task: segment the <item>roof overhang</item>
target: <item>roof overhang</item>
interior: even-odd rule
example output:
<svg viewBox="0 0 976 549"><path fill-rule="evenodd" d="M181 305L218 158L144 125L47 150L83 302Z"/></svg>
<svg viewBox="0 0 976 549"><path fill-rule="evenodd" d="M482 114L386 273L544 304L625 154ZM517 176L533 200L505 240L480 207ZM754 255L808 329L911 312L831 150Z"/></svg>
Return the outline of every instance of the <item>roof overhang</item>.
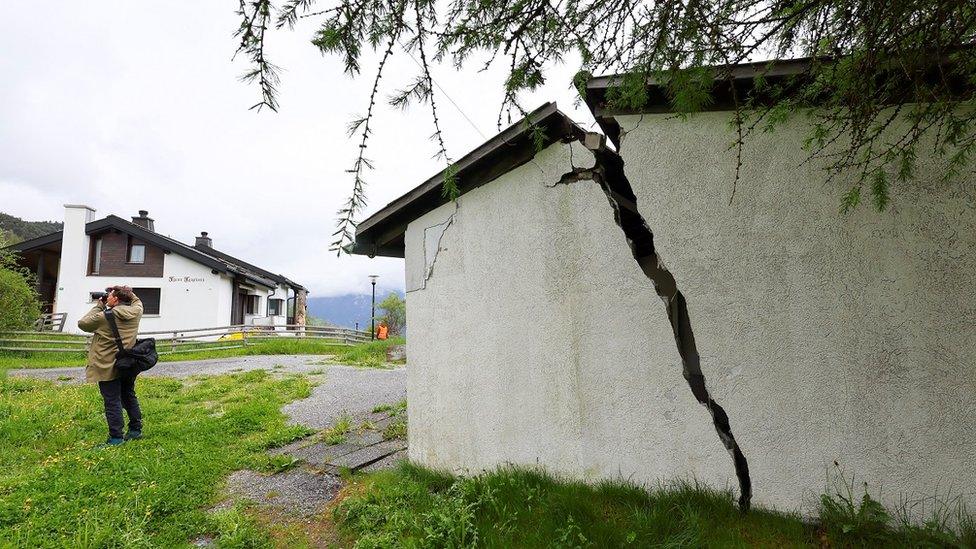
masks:
<svg viewBox="0 0 976 549"><path fill-rule="evenodd" d="M531 160L539 149L535 139L533 127L541 129L542 149L557 141L580 138L584 132L550 102L534 110L521 120L504 130L469 153L455 163L459 192L463 194L485 184ZM410 222L450 201L441 194L446 170L438 173L358 224L354 244L347 249L352 253L370 256L404 257L404 235Z"/></svg>
<svg viewBox="0 0 976 549"><path fill-rule="evenodd" d="M761 76L768 84L780 84L795 81L794 85L802 85L804 76L810 73L815 58L801 58L786 60L776 60L730 65L719 65L710 67L714 81L711 92L711 101L703 107L702 111L735 111L736 97L742 100L747 97L762 101L753 93L757 77ZM624 76L619 74L595 77L587 81L584 100L600 126L611 141L619 148L620 128L615 118L619 115L654 113L671 113L675 111L665 83L651 76L646 79L647 102L639 109L622 108L611 105L607 99L607 91L623 83Z"/></svg>
<svg viewBox="0 0 976 549"><path fill-rule="evenodd" d="M234 266L240 267L247 271L263 278L276 284L283 284L299 290L307 290L306 288L282 275L271 272L217 250L209 246L196 245L192 248L200 252L217 258Z"/></svg>
<svg viewBox="0 0 976 549"><path fill-rule="evenodd" d="M27 252L41 249L59 243L63 237L63 230L52 233L14 244L4 248L16 252Z"/></svg>
<svg viewBox="0 0 976 549"><path fill-rule="evenodd" d="M712 77L710 100L701 110L706 111L731 111L748 103L749 107L771 105L797 90L809 85L821 70L835 66L843 58L829 57L806 57L793 59L777 59L731 65L719 65L708 67ZM628 109L613 105L607 100L608 90L620 85L625 78L621 75L593 77L587 82L584 99L599 125L619 150L620 129L615 117L619 115L653 113L676 113L667 89L667 83L652 77L646 79L647 102L638 109ZM882 65L894 82L905 86L894 85L895 90L908 90L912 80L919 79L938 84L952 96L960 99L971 98L974 91L974 83L957 75L946 75L944 67L955 63L950 52L943 51L920 55L913 65L905 66L901 61L893 60L887 65ZM814 107L829 96L824 91L822 95L802 98ZM959 50L971 54L974 46L965 46ZM915 97L906 92L903 101L914 101ZM760 77L763 83L763 87L757 87ZM898 101L897 92L892 101Z"/></svg>

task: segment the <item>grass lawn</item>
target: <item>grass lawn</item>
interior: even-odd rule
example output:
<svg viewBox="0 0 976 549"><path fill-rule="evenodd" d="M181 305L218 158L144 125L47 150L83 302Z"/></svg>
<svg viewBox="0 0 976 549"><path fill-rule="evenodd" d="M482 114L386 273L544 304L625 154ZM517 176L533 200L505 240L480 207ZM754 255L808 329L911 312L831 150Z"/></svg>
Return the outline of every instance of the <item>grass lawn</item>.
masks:
<svg viewBox="0 0 976 549"><path fill-rule="evenodd" d="M239 507L217 513L208 513L227 474L241 468L272 470L290 465L285 459L269 457L263 450L288 442L309 433L304 427L287 425L279 407L288 402L308 396L312 387L305 378L294 376L278 379L261 370L239 374L186 380L140 378L139 395L146 421L145 438L113 448L92 449L107 436L101 400L94 385L61 385L37 380L0 378L0 547L180 547L199 535L215 536L218 547L259 547L269 545L270 535Z"/></svg>
<svg viewBox="0 0 976 549"><path fill-rule="evenodd" d="M388 346L405 342L404 338L395 338L385 341L374 341L351 346L339 345L326 341L283 337L279 339L259 341L240 348L219 350L203 350L192 352L159 355L162 362L196 360L254 355L331 355L335 357L333 362L371 367L379 367L385 365L385 353ZM0 351L0 377L7 369L72 367L85 366L85 352L60 353L14 352Z"/></svg>
<svg viewBox="0 0 976 549"><path fill-rule="evenodd" d="M757 509L745 514L739 512L730 495L682 484L649 492L624 483L587 484L562 480L532 470L509 468L462 479L404 463L398 469L354 477L341 502L333 509L334 519L343 533L357 540L357 548L416 547L728 547L976 547L976 530L970 520L960 536L939 523L917 528L898 523L889 527L889 515L871 500L850 505L837 496L826 501L817 526L803 522L796 516Z"/></svg>

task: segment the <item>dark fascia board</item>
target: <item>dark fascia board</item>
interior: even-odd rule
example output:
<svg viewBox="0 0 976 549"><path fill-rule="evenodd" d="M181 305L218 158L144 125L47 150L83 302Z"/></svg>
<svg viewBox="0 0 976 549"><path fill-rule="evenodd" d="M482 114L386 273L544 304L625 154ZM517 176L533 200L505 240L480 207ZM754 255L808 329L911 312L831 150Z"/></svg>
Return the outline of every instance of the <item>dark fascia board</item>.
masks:
<svg viewBox="0 0 976 549"><path fill-rule="evenodd" d="M16 252L25 252L39 249L62 240L63 236L63 231L58 231L52 233L4 247L4 249Z"/></svg>
<svg viewBox="0 0 976 549"><path fill-rule="evenodd" d="M715 84L712 91L712 101L702 110L711 111L729 111L735 109L733 89L739 97L747 97L752 90L757 76L761 75L769 82L781 82L787 79L801 77L809 72L816 58L799 58L783 60L771 60L733 65L723 65L713 66L712 70L715 75ZM669 113L674 111L665 87L653 77L648 77L647 82L648 101L640 109L629 109L613 108L606 103L606 91L622 80L623 75L617 74L595 77L587 81L585 101L596 120L610 140L619 148L619 140L620 128L614 117L618 115L654 113Z"/></svg>
<svg viewBox="0 0 976 549"><path fill-rule="evenodd" d="M455 163L459 190L461 194L488 183L503 174L531 160L536 152L530 131L531 123L544 130L543 148L557 141L581 137L585 132L555 106L554 102L544 104L475 149ZM441 193L445 170L438 173L358 224L354 243L348 249L351 253L370 256L404 257L404 246L403 239L407 224L428 212L449 202Z"/></svg>
<svg viewBox="0 0 976 549"><path fill-rule="evenodd" d="M815 67L835 63L841 58L821 57L807 57L792 59L777 59L732 65L719 65L711 67L715 78L711 93L711 102L703 109L707 111L733 111L736 107L736 98L743 100L748 97L754 104L768 104L777 98L755 89L756 77L761 75L767 83L783 85L787 94L792 90L809 84ZM664 113L674 112L666 88L652 77L647 79L648 100L642 108L631 110L611 107L606 100L607 91L622 79L620 74L592 78L587 82L585 101L603 130L619 149L619 127L614 117L623 114ZM972 97L975 88L971 81L955 77L946 78L942 68L944 63L955 63L951 56L961 50L971 54L974 46L966 46L952 52L933 52L916 60L920 64L913 69L919 73L914 76L940 83L948 89L949 93L961 98ZM899 63L893 63L891 77L904 78L900 74L904 69ZM913 100L912 96L906 96L906 100ZM818 100L807 98L814 102Z"/></svg>
<svg viewBox="0 0 976 549"><path fill-rule="evenodd" d="M179 254L218 271L225 273L230 272L225 263L215 258L202 253L180 242L144 228L114 215L110 215L105 218L91 222L86 225L86 234L93 235L111 229L115 229L152 244L164 250Z"/></svg>
<svg viewBox="0 0 976 549"><path fill-rule="evenodd" d="M208 246L194 246L193 248L206 254L254 272L270 280L285 284L297 289L306 290L306 288L282 275L273 273L220 251Z"/></svg>
<svg viewBox="0 0 976 549"><path fill-rule="evenodd" d="M161 235L114 215L110 215L105 218L91 222L86 225L86 234L95 234L108 230L117 230L154 245L162 249L185 257L219 272L227 274L237 274L258 284L272 289L276 287L276 281L263 277L209 255L174 239Z"/></svg>
<svg viewBox="0 0 976 549"><path fill-rule="evenodd" d="M235 268L234 266L230 266L229 271L257 284L273 290L277 287L277 281L268 279L248 271L241 268Z"/></svg>
<svg viewBox="0 0 976 549"><path fill-rule="evenodd" d="M282 277L284 282L291 287L296 290L301 290L306 292L306 294L312 293L307 288L300 284L286 277Z"/></svg>

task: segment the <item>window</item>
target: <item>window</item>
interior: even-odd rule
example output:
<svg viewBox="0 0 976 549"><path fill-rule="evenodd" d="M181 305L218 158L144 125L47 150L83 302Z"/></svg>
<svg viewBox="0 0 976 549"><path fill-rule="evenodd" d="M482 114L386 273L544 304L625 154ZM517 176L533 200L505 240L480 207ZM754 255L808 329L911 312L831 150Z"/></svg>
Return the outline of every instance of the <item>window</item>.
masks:
<svg viewBox="0 0 976 549"><path fill-rule="evenodd" d="M256 295L246 295L245 298L245 314L254 315L259 314L260 308L260 296Z"/></svg>
<svg viewBox="0 0 976 549"><path fill-rule="evenodd" d="M145 261L145 254L146 248L145 244L139 243L130 238L129 240L127 260L130 263L143 264Z"/></svg>
<svg viewBox="0 0 976 549"><path fill-rule="evenodd" d="M143 303L144 310L142 314L149 315L156 315L160 314L160 288L133 288L132 290Z"/></svg>
<svg viewBox="0 0 976 549"><path fill-rule="evenodd" d="M278 316L282 315L283 305L283 299L269 299L268 316Z"/></svg>
<svg viewBox="0 0 976 549"><path fill-rule="evenodd" d="M99 274L100 267L100 263L102 247L102 239L97 237L94 241L94 246L93 250L91 274Z"/></svg>

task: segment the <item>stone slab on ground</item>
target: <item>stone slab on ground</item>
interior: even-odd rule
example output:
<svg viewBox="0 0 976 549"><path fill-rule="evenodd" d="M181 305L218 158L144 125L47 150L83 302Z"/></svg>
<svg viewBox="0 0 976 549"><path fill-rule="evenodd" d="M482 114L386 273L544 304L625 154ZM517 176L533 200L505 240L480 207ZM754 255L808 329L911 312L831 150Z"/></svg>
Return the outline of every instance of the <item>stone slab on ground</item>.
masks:
<svg viewBox="0 0 976 549"><path fill-rule="evenodd" d="M384 469L390 469L397 465L400 461L408 459L408 454L406 449L402 450L399 450L375 462L365 466L359 471L364 472L372 472Z"/></svg>
<svg viewBox="0 0 976 549"><path fill-rule="evenodd" d="M365 447L360 449L327 461L325 465L326 471L338 474L342 469L348 469L355 472L386 457L399 451L405 450L407 446L405 441L399 440L391 440Z"/></svg>
<svg viewBox="0 0 976 549"><path fill-rule="evenodd" d="M369 446L383 441L383 436L381 432L377 431L366 431L361 433L351 433L346 436L346 442L349 443L360 446Z"/></svg>
<svg viewBox="0 0 976 549"><path fill-rule="evenodd" d="M279 448L273 449L268 452L273 455L286 455L298 460L311 464L321 464L327 451L330 446L324 443L311 441L305 439Z"/></svg>
<svg viewBox="0 0 976 549"><path fill-rule="evenodd" d="M340 457L359 450L363 448L363 446L347 442L345 442L337 445L326 446L323 453L319 458L316 463L323 464Z"/></svg>
<svg viewBox="0 0 976 549"><path fill-rule="evenodd" d="M248 470L243 470L232 473L227 482L227 493L234 499L247 499L258 505L273 507L297 516L311 516L324 510L326 505L335 497L341 487L341 479L332 475L320 473L302 468L297 468L282 473L267 475Z"/></svg>

